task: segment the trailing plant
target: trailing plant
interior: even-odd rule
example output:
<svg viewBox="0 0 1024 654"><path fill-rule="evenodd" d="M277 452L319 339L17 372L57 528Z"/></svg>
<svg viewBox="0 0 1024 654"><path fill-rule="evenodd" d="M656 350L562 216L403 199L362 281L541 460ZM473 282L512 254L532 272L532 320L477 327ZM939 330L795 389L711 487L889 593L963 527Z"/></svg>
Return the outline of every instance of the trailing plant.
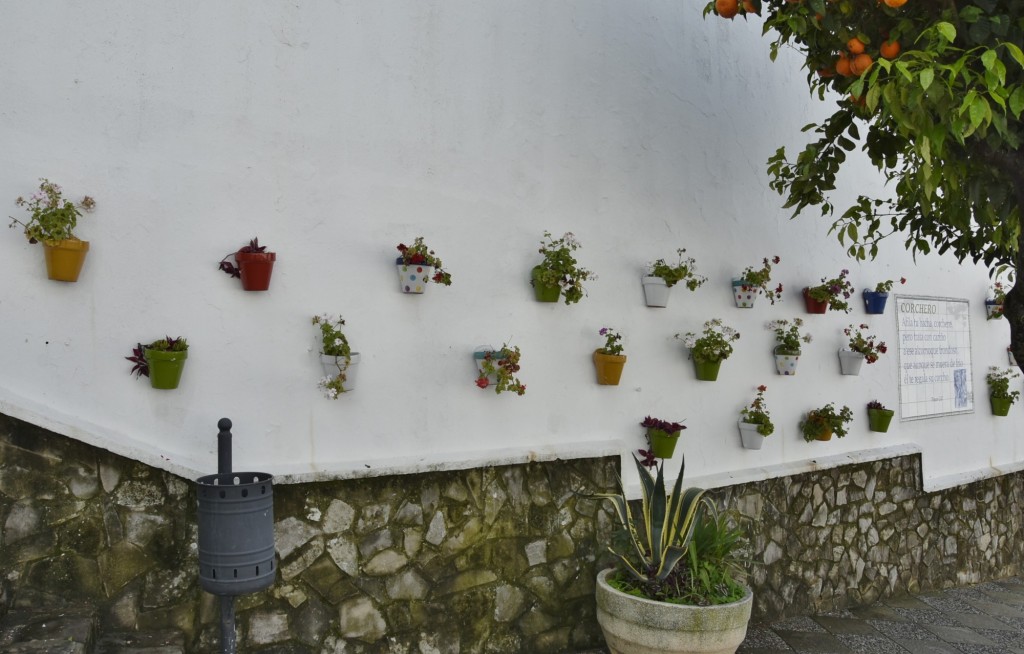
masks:
<svg viewBox="0 0 1024 654"><path fill-rule="evenodd" d="M867 408L869 411L874 410L885 411L889 411L881 402L876 400L872 400L867 404Z"/></svg>
<svg viewBox="0 0 1024 654"><path fill-rule="evenodd" d="M348 380L347 375L351 360L352 351L348 340L342 329L346 323L342 317L323 314L312 317L312 324L318 327L320 334L318 341L321 355L336 357L335 364L337 372L326 376L319 380L318 387L328 399L338 399L341 394L347 392L352 389L344 387Z"/></svg>
<svg viewBox="0 0 1024 654"><path fill-rule="evenodd" d="M770 435L774 432L774 425L772 421L764 398L764 394L767 388L764 384L757 387L757 395L748 408L744 407L740 412L742 421L748 423L758 425L757 430L761 435L766 437Z"/></svg>
<svg viewBox="0 0 1024 654"><path fill-rule="evenodd" d="M397 248L401 254L401 260L404 265L420 265L433 267L435 271L432 277L433 282L448 286L452 284L451 275L443 269L443 263L436 253L425 244L423 237L416 237L412 246L408 246L403 243L398 244Z"/></svg>
<svg viewBox="0 0 1024 654"><path fill-rule="evenodd" d="M876 284L875 292L880 293L889 293L894 286L895 282L894 280L887 280ZM906 283L906 277L901 277L899 281L901 285Z"/></svg>
<svg viewBox="0 0 1024 654"><path fill-rule="evenodd" d="M525 395L526 387L515 375L521 369L519 364L521 353L518 346L509 346L506 342L500 350L486 352L480 362L480 368L476 384L479 388L486 389L491 385L488 377L493 375L496 379L494 386L495 393L499 394L505 391L511 391L520 396Z"/></svg>
<svg viewBox="0 0 1024 654"><path fill-rule="evenodd" d="M837 277L829 279L822 278L822 283L816 286L808 287L807 292L810 297L816 301L828 303L828 310L848 312L852 310L848 302L849 298L853 295L854 289L847 278L849 271L844 268Z"/></svg>
<svg viewBox="0 0 1024 654"><path fill-rule="evenodd" d="M82 211L91 212L95 207L95 200L87 195L77 204L63 198L61 186L41 177L39 190L31 195L29 199L18 197L14 203L25 208L32 215L25 223L11 216L10 228L20 224L27 239L33 244L40 242L49 244L64 240L75 239L74 230L77 225L77 219L82 216Z"/></svg>
<svg viewBox="0 0 1024 654"><path fill-rule="evenodd" d="M123 357L134 364L129 374L134 374L137 378L143 376L150 377L150 371L149 363L145 356L145 350L151 350L165 352L183 352L188 350L188 344L186 339L182 337L174 338L168 336L162 339L159 339L149 344L138 343L132 350L132 355Z"/></svg>
<svg viewBox="0 0 1024 654"><path fill-rule="evenodd" d="M848 433L846 425L851 421L853 416L850 407L844 406L837 414L834 403L830 403L822 407L809 411L799 425L805 441L810 442L815 440L821 435L830 430L840 439Z"/></svg>
<svg viewBox="0 0 1024 654"><path fill-rule="evenodd" d="M768 300L773 304L777 300L782 301L783 284L779 283L775 289L770 289L768 286L771 280L772 263L779 264L781 260L780 256L775 256L770 260L764 257L761 269L756 269L752 266L745 269L741 274L741 279L744 283L742 289L747 290L759 289Z"/></svg>
<svg viewBox="0 0 1024 654"><path fill-rule="evenodd" d="M678 261L674 264L668 264L665 259L658 259L648 265L648 275L663 279L667 287L670 288L683 281L689 290L694 291L707 281L706 277L696 274L696 261L691 257L683 258L686 251L684 248L677 249Z"/></svg>
<svg viewBox="0 0 1024 654"><path fill-rule="evenodd" d="M541 246L538 251L545 257L542 263L538 265L535 278L531 278L531 284L540 283L546 286L559 286L566 305L579 302L586 293L582 282L597 279L595 274L579 266L573 254L581 245L572 232L567 232L560 238L554 239L549 231L544 231L545 241L541 241Z"/></svg>
<svg viewBox="0 0 1024 654"><path fill-rule="evenodd" d="M219 269L234 278L241 278L241 273L240 268L231 263L228 259L236 254L264 253L267 246L261 246L258 242L258 237L251 239L249 244L243 246L234 252L229 253L219 262Z"/></svg>
<svg viewBox="0 0 1024 654"><path fill-rule="evenodd" d="M624 349L621 343L622 336L612 328L604 327L599 330L599 335L604 336L606 340L604 347L599 349L600 353L608 355L621 355Z"/></svg>
<svg viewBox="0 0 1024 654"><path fill-rule="evenodd" d="M721 319L715 318L704 323L704 329L701 336L691 332L684 336L676 333L675 338L682 340L685 347L690 348L690 357L697 361L704 362L713 362L725 360L734 352L731 343L741 338L739 332L723 323Z"/></svg>
<svg viewBox="0 0 1024 654"><path fill-rule="evenodd" d="M1017 401L1020 395L1020 390L1009 391L1010 380L1021 375L1009 369L1001 369L993 365L986 376L986 380L988 387L990 397L997 399L1009 399L1011 405Z"/></svg>
<svg viewBox="0 0 1024 654"><path fill-rule="evenodd" d="M877 361L881 355L887 353L887 345L883 342L875 343L876 336L872 335L865 336L862 330L867 330L869 325L861 323L858 328L851 324L843 330L845 335L849 337L848 344L850 350L863 354L867 364L871 364Z"/></svg>
<svg viewBox="0 0 1024 654"><path fill-rule="evenodd" d="M812 341L812 334L801 335L800 329L803 325L803 320L795 317L792 321L788 320L776 320L768 322L766 326L768 329L774 331L778 345L775 347L775 352L779 354L790 355L799 355L801 352L801 342L808 343Z"/></svg>
<svg viewBox="0 0 1024 654"><path fill-rule="evenodd" d="M986 303L994 305L988 313L987 320L1002 319L1004 314L1007 291L1002 282L996 281L990 289L991 301Z"/></svg>

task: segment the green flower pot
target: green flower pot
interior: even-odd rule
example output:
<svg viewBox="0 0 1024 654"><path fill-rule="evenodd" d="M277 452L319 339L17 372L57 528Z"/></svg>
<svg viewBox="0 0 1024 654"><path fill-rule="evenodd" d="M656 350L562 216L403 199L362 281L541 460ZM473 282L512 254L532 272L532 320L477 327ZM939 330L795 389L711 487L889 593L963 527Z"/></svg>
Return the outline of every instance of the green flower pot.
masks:
<svg viewBox="0 0 1024 654"><path fill-rule="evenodd" d="M672 458L681 431L669 433L663 430L650 428L646 431L651 445L651 450L655 457L666 459L667 458Z"/></svg>
<svg viewBox="0 0 1024 654"><path fill-rule="evenodd" d="M871 431L884 433L888 431L889 426L894 415L894 411L885 409L868 409L869 425L869 430Z"/></svg>
<svg viewBox="0 0 1024 654"><path fill-rule="evenodd" d="M702 361L695 358L693 359L697 379L703 381L709 381L713 382L717 380L722 361L721 360L713 361Z"/></svg>
<svg viewBox="0 0 1024 654"><path fill-rule="evenodd" d="M993 415L1007 417L1013 401L1009 398L997 398L990 396L990 403Z"/></svg>
<svg viewBox="0 0 1024 654"><path fill-rule="evenodd" d="M157 389L176 389L179 384L185 362L188 356L188 351L174 352L156 351L146 348L144 355L149 367L149 375L151 386Z"/></svg>
<svg viewBox="0 0 1024 654"><path fill-rule="evenodd" d="M556 284L552 285L543 284L539 278L542 268L538 265L533 268L531 274L532 284L534 289L536 300L540 302L557 302L559 298L561 290L560 286Z"/></svg>

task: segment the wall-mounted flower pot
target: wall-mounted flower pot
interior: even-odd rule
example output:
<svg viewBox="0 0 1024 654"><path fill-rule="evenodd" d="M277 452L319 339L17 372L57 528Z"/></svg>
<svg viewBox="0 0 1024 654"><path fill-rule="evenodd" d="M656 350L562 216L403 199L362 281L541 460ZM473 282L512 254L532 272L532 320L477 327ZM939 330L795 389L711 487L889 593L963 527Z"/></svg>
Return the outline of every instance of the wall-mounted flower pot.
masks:
<svg viewBox="0 0 1024 654"><path fill-rule="evenodd" d="M998 303L994 300L986 300L985 303L987 318L990 319L1001 319L1003 315L1003 310L1004 308L1002 303Z"/></svg>
<svg viewBox="0 0 1024 654"><path fill-rule="evenodd" d="M276 258L276 253L270 252L254 252L250 253L236 252L234 256L239 269L240 278L244 291L264 291L268 290L273 269Z"/></svg>
<svg viewBox="0 0 1024 654"><path fill-rule="evenodd" d="M1011 398L997 398L990 396L990 404L993 415L1004 417L1008 415L1012 402Z"/></svg>
<svg viewBox="0 0 1024 654"><path fill-rule="evenodd" d="M49 280L72 282L77 281L89 248L89 242L76 239L67 239L50 243L43 242L44 257Z"/></svg>
<svg viewBox="0 0 1024 654"><path fill-rule="evenodd" d="M869 429L870 431L886 433L887 432L894 414L894 410L882 409L868 409Z"/></svg>
<svg viewBox="0 0 1024 654"><path fill-rule="evenodd" d="M677 443L679 439L680 431L670 433L660 429L650 428L646 432L651 445L651 450L655 457L664 459L672 457Z"/></svg>
<svg viewBox="0 0 1024 654"><path fill-rule="evenodd" d="M846 375L859 375L863 364L866 358L864 354L846 349L840 349L838 353L841 369L841 374Z"/></svg>
<svg viewBox="0 0 1024 654"><path fill-rule="evenodd" d="M833 434L833 429L824 429L816 435L815 440L820 441L831 441Z"/></svg>
<svg viewBox="0 0 1024 654"><path fill-rule="evenodd" d="M765 439L763 435L758 432L759 425L755 423L750 423L739 421L738 425L741 437L742 446L746 449L757 450L761 449Z"/></svg>
<svg viewBox="0 0 1024 654"><path fill-rule="evenodd" d="M421 264L407 264L403 263L403 258L400 257L396 259L396 264L401 292L408 294L420 294L424 293L434 275L434 267Z"/></svg>
<svg viewBox="0 0 1024 654"><path fill-rule="evenodd" d="M337 377L340 373L345 373L345 379L343 383L343 388L345 392L349 392L355 389L356 385L356 378L358 370L358 365L360 361L360 353L356 352L352 352L347 362L345 357L320 354L320 360L325 376L333 378Z"/></svg>
<svg viewBox="0 0 1024 654"><path fill-rule="evenodd" d="M561 290L560 286L556 284L550 285L543 284L539 278L542 268L538 265L533 268L531 274L532 283L534 290L536 300L540 302L557 302L559 298Z"/></svg>
<svg viewBox="0 0 1024 654"><path fill-rule="evenodd" d="M774 352L777 374L785 376L795 376L797 371L797 367L801 354L800 352L793 353L781 351L777 347Z"/></svg>
<svg viewBox="0 0 1024 654"><path fill-rule="evenodd" d="M149 377L152 388L168 390L178 388L185 363L188 357L188 351L159 351L146 348L143 353L149 367Z"/></svg>
<svg viewBox="0 0 1024 654"><path fill-rule="evenodd" d="M753 308L756 300L761 291L760 288L749 285L745 280L735 277L732 281L732 287L733 297L737 308Z"/></svg>
<svg viewBox="0 0 1024 654"><path fill-rule="evenodd" d="M654 276L643 276L642 281L647 307L655 307L662 308L667 307L671 293L671 289L662 278Z"/></svg>
<svg viewBox="0 0 1024 654"><path fill-rule="evenodd" d="M595 366L598 385L619 385L622 371L627 359L626 355L610 355L600 352L600 350L595 350L593 354L593 359Z"/></svg>
<svg viewBox="0 0 1024 654"><path fill-rule="evenodd" d="M884 314L887 300L889 296L889 292L880 292L865 290L862 293L865 305L865 310L867 314Z"/></svg>
<svg viewBox="0 0 1024 654"><path fill-rule="evenodd" d="M820 301L811 297L809 291L809 287L805 287L802 292L804 299L807 313L814 314L825 314L828 308L828 300Z"/></svg>
<svg viewBox="0 0 1024 654"><path fill-rule="evenodd" d="M721 360L713 361L704 361L694 358L693 360L697 380L713 382L717 380L722 361Z"/></svg>
<svg viewBox="0 0 1024 654"><path fill-rule="evenodd" d="M498 351L494 348L485 346L481 346L473 352L474 361L480 373L484 373L484 360L487 354ZM497 384L497 373L493 373L486 376L489 385L492 386Z"/></svg>

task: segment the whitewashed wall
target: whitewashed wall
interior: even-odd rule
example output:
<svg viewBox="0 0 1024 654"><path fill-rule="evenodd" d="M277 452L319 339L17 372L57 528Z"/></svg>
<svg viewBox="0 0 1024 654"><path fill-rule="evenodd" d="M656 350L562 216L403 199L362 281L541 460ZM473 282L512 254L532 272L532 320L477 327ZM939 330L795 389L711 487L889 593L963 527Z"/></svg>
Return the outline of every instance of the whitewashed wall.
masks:
<svg viewBox="0 0 1024 654"><path fill-rule="evenodd" d="M809 96L793 52L770 64L759 21L701 20L701 2L340 1L315 3L110 1L25 3L3 0L0 27L0 197L11 203L48 176L76 198L88 192L99 206L79 227L93 248L77 285L46 281L40 251L11 230L0 240L0 411L190 476L215 471L215 423L223 415L236 421L235 469L264 469L293 480L623 452L644 443L638 423L646 414L684 420L688 475L710 485L921 448L929 483L940 485L1019 466L1020 407L1007 419L992 418L982 390L974 415L894 424L887 436L869 433L863 405L872 398L898 406L896 350L858 377L840 377L835 353L846 323L865 320L861 303L853 315L806 316L814 337L795 379L775 376L767 320L805 315L797 289L848 266L857 288L906 275L905 292L972 300L975 389L982 389L986 365L1005 363L1008 327L984 320L985 270L945 257L910 258L895 239L877 261L858 266L811 216L792 221L768 187L764 161L780 145L800 146L799 127L829 110ZM527 280L543 230L575 232L584 244L578 259L600 275L579 306L536 304ZM341 312L363 361L358 390L333 402L318 395L312 314ZM646 309L639 281L642 265L685 246L711 281L693 295L677 289L669 309ZM192 347L180 390L156 391L128 375L130 347L166 335L188 337ZM454 273L454 285L418 297L399 294L393 266L396 244L422 234ZM693 330L719 316L743 334L717 383L698 383L675 333ZM505 341L521 346L526 396L497 395L474 387L473 348ZM256 235L279 254L270 292L248 293L216 268L221 257ZM744 267L778 254L777 278L788 287L783 304L734 309L728 281ZM804 444L796 426L803 412L832 400L854 408L851 436L826 444ZM741 450L734 421L762 382L779 429L760 452ZM590 358L603 325L622 329L629 358L621 387L597 387ZM864 165L844 176L843 197L881 188L873 170ZM895 346L895 315L891 308L870 327Z"/></svg>

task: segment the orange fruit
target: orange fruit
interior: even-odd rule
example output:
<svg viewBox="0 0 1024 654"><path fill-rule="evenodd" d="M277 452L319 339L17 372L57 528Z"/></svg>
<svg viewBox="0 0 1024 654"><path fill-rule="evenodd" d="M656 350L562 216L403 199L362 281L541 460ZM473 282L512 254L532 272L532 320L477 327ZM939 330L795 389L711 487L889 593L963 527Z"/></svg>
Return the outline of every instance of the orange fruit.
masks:
<svg viewBox="0 0 1024 654"><path fill-rule="evenodd" d="M746 13L751 13L756 15L760 15L760 7L752 0L742 0L742 7Z"/></svg>
<svg viewBox="0 0 1024 654"><path fill-rule="evenodd" d="M858 76L866 72L870 69L873 64L873 60L870 55L863 53L853 58L850 64L852 74Z"/></svg>
<svg viewBox="0 0 1024 654"><path fill-rule="evenodd" d="M723 18L732 18L738 14L739 10L739 0L716 0L715 5L716 13Z"/></svg>
<svg viewBox="0 0 1024 654"><path fill-rule="evenodd" d="M835 63L835 70L839 75L848 76L852 75L851 61L844 54L839 56Z"/></svg>
<svg viewBox="0 0 1024 654"><path fill-rule="evenodd" d="M865 45L858 37L854 37L849 39L847 43L847 49L851 54L855 55L859 55L865 51Z"/></svg>
<svg viewBox="0 0 1024 654"><path fill-rule="evenodd" d="M822 68L817 70L818 76L822 78L830 78L835 76L836 72L833 68Z"/></svg>
<svg viewBox="0 0 1024 654"><path fill-rule="evenodd" d="M906 4L907 0L883 0L886 5L891 8L897 8L901 7Z"/></svg>
<svg viewBox="0 0 1024 654"><path fill-rule="evenodd" d="M885 58L892 59L898 56L901 50L901 46L898 40L885 40L880 47L880 55Z"/></svg>

